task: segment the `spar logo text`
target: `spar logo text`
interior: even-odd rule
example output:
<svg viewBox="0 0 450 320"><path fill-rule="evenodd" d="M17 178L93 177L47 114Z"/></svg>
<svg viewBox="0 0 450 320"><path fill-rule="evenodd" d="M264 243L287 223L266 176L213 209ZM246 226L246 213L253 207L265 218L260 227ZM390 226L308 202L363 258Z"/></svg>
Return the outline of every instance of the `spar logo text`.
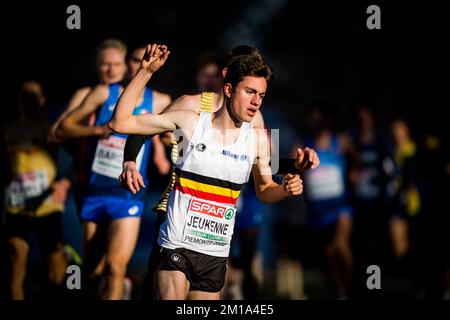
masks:
<svg viewBox="0 0 450 320"><path fill-rule="evenodd" d="M193 200L190 205L189 211L205 214L214 217L223 218L226 211L226 207L218 205L210 204L211 203L204 202L197 200Z"/></svg>

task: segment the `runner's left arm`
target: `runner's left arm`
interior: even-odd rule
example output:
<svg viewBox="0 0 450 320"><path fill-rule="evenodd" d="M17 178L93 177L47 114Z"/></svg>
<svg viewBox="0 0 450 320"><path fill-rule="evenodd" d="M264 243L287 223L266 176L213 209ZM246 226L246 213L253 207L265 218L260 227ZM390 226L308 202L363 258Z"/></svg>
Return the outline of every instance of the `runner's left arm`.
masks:
<svg viewBox="0 0 450 320"><path fill-rule="evenodd" d="M296 196L301 194L303 190L302 180L298 174L289 173L283 177L282 184L280 185L273 181L272 176L272 170L270 166L270 148L268 136L264 131L258 130L254 136L255 138L256 152L256 162L252 168L252 172L254 180L256 193L257 197L263 202L268 203L275 203L281 201L290 196Z"/></svg>

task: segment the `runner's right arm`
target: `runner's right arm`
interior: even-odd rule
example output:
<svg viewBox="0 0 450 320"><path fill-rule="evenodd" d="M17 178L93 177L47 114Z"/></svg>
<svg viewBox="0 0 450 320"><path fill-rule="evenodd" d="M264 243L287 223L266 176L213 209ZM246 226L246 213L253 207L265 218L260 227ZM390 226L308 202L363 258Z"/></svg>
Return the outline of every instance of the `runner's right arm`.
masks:
<svg viewBox="0 0 450 320"><path fill-rule="evenodd" d="M182 110L195 112L199 112L200 108L200 95L196 95L192 96L188 95L184 95L177 99L172 103L162 110L161 114L164 114L173 111L178 111ZM124 151L124 164L129 161L135 162L138 154L141 148L146 142L148 140L152 137L148 135L134 135L130 134L127 138Z"/></svg>

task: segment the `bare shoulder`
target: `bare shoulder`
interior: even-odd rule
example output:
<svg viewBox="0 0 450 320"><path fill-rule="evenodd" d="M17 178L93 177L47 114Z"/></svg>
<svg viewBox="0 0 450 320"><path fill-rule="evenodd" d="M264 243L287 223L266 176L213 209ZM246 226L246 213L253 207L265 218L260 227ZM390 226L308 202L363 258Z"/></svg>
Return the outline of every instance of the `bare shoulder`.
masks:
<svg viewBox="0 0 450 320"><path fill-rule="evenodd" d="M93 88L88 86L84 87L83 87L76 90L72 97L75 98L75 97L83 99L91 92Z"/></svg>
<svg viewBox="0 0 450 320"><path fill-rule="evenodd" d="M197 121L199 117L199 113L196 112L191 110L187 110L181 109L183 110L174 110L167 113L170 117L177 119L177 122L181 124L193 122L191 121Z"/></svg>
<svg viewBox="0 0 450 320"><path fill-rule="evenodd" d="M84 87L77 89L71 97L70 99L70 103L73 105L72 108L78 106L88 95L93 89L94 88L90 87L86 86L87 87Z"/></svg>
<svg viewBox="0 0 450 320"><path fill-rule="evenodd" d="M182 106L182 109L187 111L198 112L198 111L200 107L201 95L199 94L195 94L197 95L183 95L176 100L176 101L181 108Z"/></svg>
<svg viewBox="0 0 450 320"><path fill-rule="evenodd" d="M176 125L177 129L185 130L188 132L193 132L194 129L199 118L199 114L196 112L189 110L174 110L176 111L171 111L163 114L169 119Z"/></svg>
<svg viewBox="0 0 450 320"><path fill-rule="evenodd" d="M92 92L93 88L87 86L77 89L71 97L67 106L64 113L61 115L62 117L69 112L80 106L87 96Z"/></svg>
<svg viewBox="0 0 450 320"><path fill-rule="evenodd" d="M105 95L105 94L109 95L110 86L106 84L97 84L92 91L92 93L98 94L102 94ZM122 90L123 88L119 89Z"/></svg>
<svg viewBox="0 0 450 320"><path fill-rule="evenodd" d="M202 95L199 94L195 95L183 95L177 99L165 109L164 108L164 113L168 112L177 111L189 111L193 112L198 113L200 106L201 96Z"/></svg>
<svg viewBox="0 0 450 320"><path fill-rule="evenodd" d="M102 103L108 99L109 95L109 85L103 84L98 84L89 92L86 98L87 99L88 99L92 102L98 103Z"/></svg>

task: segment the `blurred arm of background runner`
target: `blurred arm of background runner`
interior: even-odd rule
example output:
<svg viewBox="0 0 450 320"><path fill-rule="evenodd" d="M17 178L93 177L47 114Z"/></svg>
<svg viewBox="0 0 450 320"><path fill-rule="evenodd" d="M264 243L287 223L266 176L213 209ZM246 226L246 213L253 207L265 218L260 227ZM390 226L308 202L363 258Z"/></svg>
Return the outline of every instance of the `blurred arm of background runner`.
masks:
<svg viewBox="0 0 450 320"><path fill-rule="evenodd" d="M61 123L56 130L56 134L64 138L77 138L93 136L98 136L105 137L109 136L112 132L106 125L96 126L86 126L82 124L82 121L103 104L107 100L109 93L109 89L108 85L97 85L88 95L84 100L79 108L74 109Z"/></svg>
<svg viewBox="0 0 450 320"><path fill-rule="evenodd" d="M71 98L66 108L62 113L52 125L49 131L48 141L52 143L59 143L65 140L60 136L57 133L57 128L66 117L69 114L76 108L80 106L89 93L91 92L92 88L88 87L84 87L76 91Z"/></svg>

